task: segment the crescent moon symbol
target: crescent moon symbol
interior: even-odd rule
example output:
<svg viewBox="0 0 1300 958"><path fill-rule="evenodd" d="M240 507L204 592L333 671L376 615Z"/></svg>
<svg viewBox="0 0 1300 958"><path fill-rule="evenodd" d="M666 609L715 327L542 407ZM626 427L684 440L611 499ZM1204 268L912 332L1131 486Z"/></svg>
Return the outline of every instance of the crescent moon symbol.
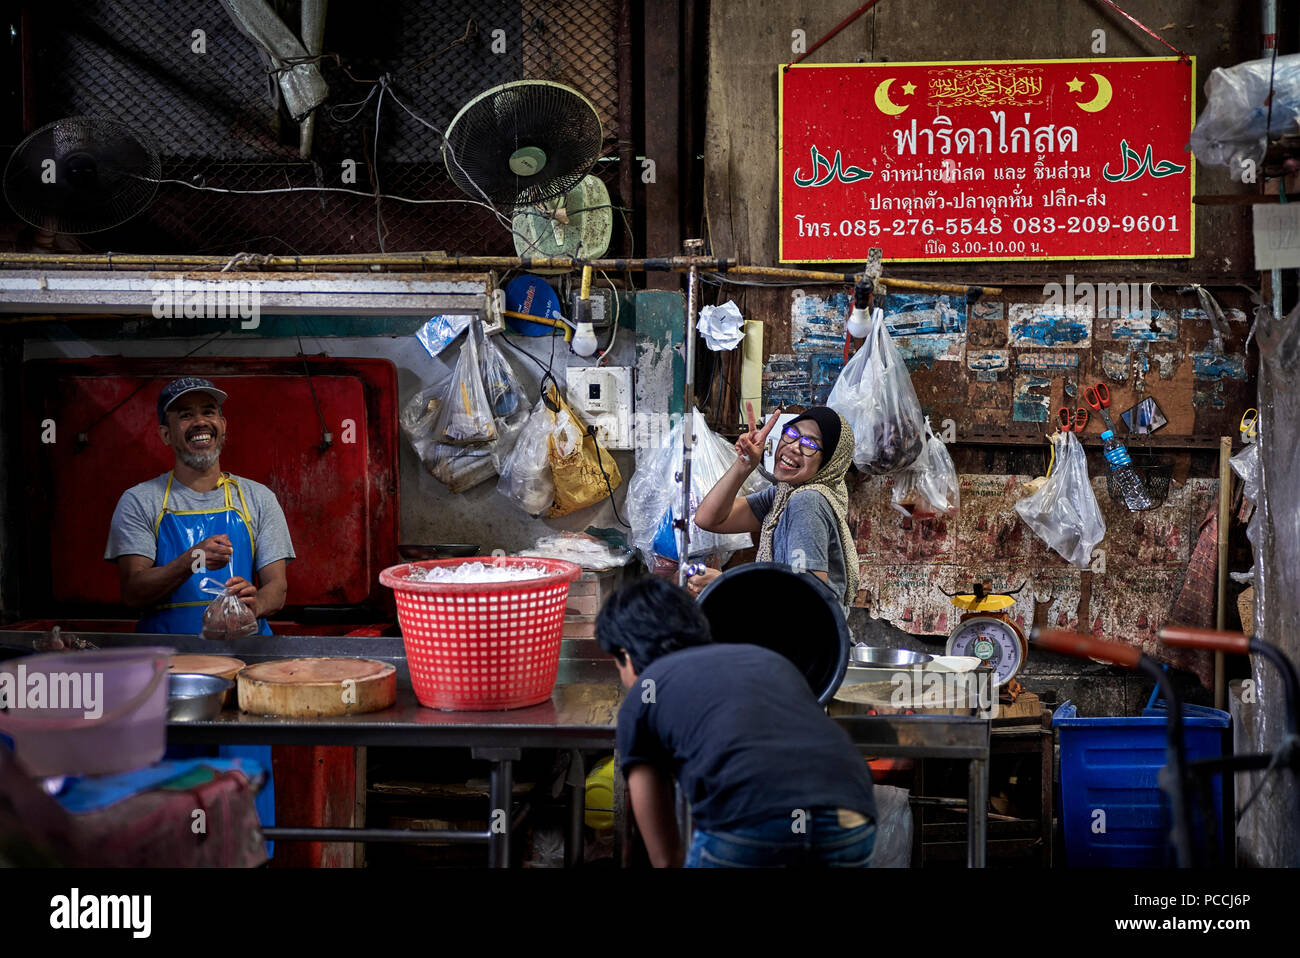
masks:
<svg viewBox="0 0 1300 958"><path fill-rule="evenodd" d="M882 113L892 116L896 116L905 112L908 106L898 106L889 100L889 88L895 78L883 80L877 87L874 96L875 105Z"/></svg>
<svg viewBox="0 0 1300 958"><path fill-rule="evenodd" d="M1090 101L1075 104L1081 109L1091 113L1099 112L1108 106L1112 98L1112 87L1109 81L1100 74L1092 73L1091 75L1097 83L1098 90L1096 96Z"/></svg>

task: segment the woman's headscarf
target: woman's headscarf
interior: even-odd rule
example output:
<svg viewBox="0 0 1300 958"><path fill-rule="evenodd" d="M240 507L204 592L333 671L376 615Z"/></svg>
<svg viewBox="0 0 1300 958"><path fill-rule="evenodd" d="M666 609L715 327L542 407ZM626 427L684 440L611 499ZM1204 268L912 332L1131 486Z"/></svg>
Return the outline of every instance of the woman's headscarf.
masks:
<svg viewBox="0 0 1300 958"><path fill-rule="evenodd" d="M823 436L823 463L817 473L806 483L796 486L783 482L777 483L775 497L761 528L756 560L762 562L773 562L773 540L775 528L791 496L796 490L811 489L821 494L830 505L838 521L838 530L845 571L845 593L841 598L845 605L851 606L855 600L859 582L858 558L853 535L848 522L848 494L845 476L852 463L854 439L851 427L845 418L827 407L815 407L798 418L817 420ZM826 451L831 435L837 431L838 435L833 452L828 459ZM839 429L834 429L826 414L836 417L832 424ZM822 426L822 419L828 419L827 426Z"/></svg>

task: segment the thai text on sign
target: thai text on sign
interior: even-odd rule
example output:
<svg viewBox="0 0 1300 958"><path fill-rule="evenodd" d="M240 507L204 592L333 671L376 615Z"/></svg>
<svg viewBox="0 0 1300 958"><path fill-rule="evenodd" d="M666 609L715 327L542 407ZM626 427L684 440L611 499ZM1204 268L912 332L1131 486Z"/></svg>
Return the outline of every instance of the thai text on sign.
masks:
<svg viewBox="0 0 1300 958"><path fill-rule="evenodd" d="M862 262L876 245L888 260L1098 259L1191 257L1194 252L1194 160L1185 149L1194 120L1195 63L1171 58L803 65L780 69L780 248L783 261Z"/></svg>

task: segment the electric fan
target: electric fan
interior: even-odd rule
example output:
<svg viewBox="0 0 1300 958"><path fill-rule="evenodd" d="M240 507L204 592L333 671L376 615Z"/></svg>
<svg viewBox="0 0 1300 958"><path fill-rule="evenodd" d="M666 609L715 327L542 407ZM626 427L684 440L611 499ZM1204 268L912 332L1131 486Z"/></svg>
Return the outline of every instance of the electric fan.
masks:
<svg viewBox="0 0 1300 958"><path fill-rule="evenodd" d="M581 257L585 259L598 259L607 252L612 235L613 219L609 193L603 182L596 176L588 174L572 189L559 198L517 209L512 223L517 254L522 257Z"/></svg>
<svg viewBox="0 0 1300 958"><path fill-rule="evenodd" d="M575 89L549 81L528 80L512 82L487 90L465 104L448 127L443 144L444 162L453 181L469 196L515 207L534 205L562 195L576 187L601 154L603 134L599 117L593 104Z"/></svg>
<svg viewBox="0 0 1300 958"><path fill-rule="evenodd" d="M29 135L12 154L4 171L4 195L13 211L23 220L41 230L58 233L81 234L97 232L120 225L146 208L156 192L161 170L158 154L142 136L119 122L98 117L76 116L52 122Z"/></svg>

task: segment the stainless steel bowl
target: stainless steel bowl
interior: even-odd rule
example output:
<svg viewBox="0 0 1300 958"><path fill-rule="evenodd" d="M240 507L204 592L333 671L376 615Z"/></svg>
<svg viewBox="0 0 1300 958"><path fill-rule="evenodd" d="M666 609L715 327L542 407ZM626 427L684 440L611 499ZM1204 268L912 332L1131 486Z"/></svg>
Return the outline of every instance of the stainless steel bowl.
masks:
<svg viewBox="0 0 1300 958"><path fill-rule="evenodd" d="M850 651L851 659L854 663L866 665L902 666L921 664L931 661L932 655L896 648L871 647L864 645L854 645Z"/></svg>
<svg viewBox="0 0 1300 958"><path fill-rule="evenodd" d="M169 676L168 697L168 721L178 722L211 720L220 713L225 693L234 687L234 683L222 677L197 673L173 673Z"/></svg>

